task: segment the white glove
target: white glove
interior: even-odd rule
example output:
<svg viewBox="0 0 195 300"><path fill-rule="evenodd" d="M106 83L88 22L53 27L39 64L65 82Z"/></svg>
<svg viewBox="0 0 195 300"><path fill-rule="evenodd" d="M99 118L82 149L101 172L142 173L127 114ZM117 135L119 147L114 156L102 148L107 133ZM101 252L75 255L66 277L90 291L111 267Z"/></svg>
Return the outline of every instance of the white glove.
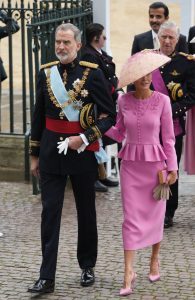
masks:
<svg viewBox="0 0 195 300"><path fill-rule="evenodd" d="M64 141L56 143L58 144L57 148L59 149L58 152L60 155L64 150L64 155L66 155L68 147L69 139L70 138L66 138Z"/></svg>

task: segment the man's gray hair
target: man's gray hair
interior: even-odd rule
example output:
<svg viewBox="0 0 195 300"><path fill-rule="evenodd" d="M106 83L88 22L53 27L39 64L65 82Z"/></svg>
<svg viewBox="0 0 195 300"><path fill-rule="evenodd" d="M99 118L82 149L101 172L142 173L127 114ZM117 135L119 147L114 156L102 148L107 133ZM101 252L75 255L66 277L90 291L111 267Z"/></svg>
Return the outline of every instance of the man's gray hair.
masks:
<svg viewBox="0 0 195 300"><path fill-rule="evenodd" d="M179 27L172 21L164 21L166 22L162 23L160 27L158 32L158 36L160 36L163 30L169 29L173 29L176 33L178 39L179 38L180 32Z"/></svg>
<svg viewBox="0 0 195 300"><path fill-rule="evenodd" d="M64 23L60 25L56 28L55 35L56 37L56 33L59 31L66 31L70 30L74 33L74 37L75 41L79 42L80 44L81 40L81 32L78 27L77 27L71 23Z"/></svg>

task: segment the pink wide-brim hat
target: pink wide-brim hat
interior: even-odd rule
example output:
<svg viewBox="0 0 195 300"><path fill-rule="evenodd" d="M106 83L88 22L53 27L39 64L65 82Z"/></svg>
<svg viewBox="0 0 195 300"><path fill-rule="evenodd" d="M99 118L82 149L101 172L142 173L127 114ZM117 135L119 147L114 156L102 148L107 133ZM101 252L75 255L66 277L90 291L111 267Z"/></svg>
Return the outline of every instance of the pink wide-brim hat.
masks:
<svg viewBox="0 0 195 300"><path fill-rule="evenodd" d="M148 50L144 50L137 53L128 58L126 62L123 66L120 73L118 85L118 89L126 86L132 83L162 66L171 60L172 59L167 56L154 51L155 50L150 49Z"/></svg>

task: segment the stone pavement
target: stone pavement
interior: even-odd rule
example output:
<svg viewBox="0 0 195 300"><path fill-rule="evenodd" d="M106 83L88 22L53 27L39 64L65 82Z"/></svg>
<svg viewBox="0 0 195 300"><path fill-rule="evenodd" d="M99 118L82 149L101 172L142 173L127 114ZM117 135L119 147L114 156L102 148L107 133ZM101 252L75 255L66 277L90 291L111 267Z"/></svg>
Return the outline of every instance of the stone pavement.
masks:
<svg viewBox="0 0 195 300"><path fill-rule="evenodd" d="M76 258L77 223L75 207L71 189L67 190L64 203L56 280L56 289L54 293L39 297L33 296L26 292L28 286L32 284L37 277L41 259L40 252L40 220L41 206L39 196L32 196L31 185L23 183L16 183L0 182L0 232L5 233L0 239L0 300L8 299L13 300L35 299L52 300L97 299L101 300L112 299L120 299L118 294L123 278L123 253L121 237L121 229L122 215L119 188L110 188L109 193L97 193L97 212L99 235L99 251L96 269L96 282L94 286L89 288L81 288L79 284L80 272ZM161 252L161 281L151 284L148 279L150 248L139 251L136 258L135 267L138 276L133 294L125 298L135 300L165 300L169 299L180 300L195 300L195 197L195 177L182 174L181 177L179 209L176 213L174 227L165 231Z"/></svg>

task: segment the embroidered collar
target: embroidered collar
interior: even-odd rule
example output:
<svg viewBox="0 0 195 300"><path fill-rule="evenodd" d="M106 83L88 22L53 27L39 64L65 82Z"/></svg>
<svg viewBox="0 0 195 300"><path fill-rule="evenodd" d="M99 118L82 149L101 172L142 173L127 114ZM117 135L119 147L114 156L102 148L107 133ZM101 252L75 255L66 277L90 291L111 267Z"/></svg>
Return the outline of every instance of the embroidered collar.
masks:
<svg viewBox="0 0 195 300"><path fill-rule="evenodd" d="M79 63L79 62L78 58L75 58L72 62L67 64L62 64L60 61L59 67L60 65L60 69L65 70L66 68L67 71L70 70L74 69Z"/></svg>

